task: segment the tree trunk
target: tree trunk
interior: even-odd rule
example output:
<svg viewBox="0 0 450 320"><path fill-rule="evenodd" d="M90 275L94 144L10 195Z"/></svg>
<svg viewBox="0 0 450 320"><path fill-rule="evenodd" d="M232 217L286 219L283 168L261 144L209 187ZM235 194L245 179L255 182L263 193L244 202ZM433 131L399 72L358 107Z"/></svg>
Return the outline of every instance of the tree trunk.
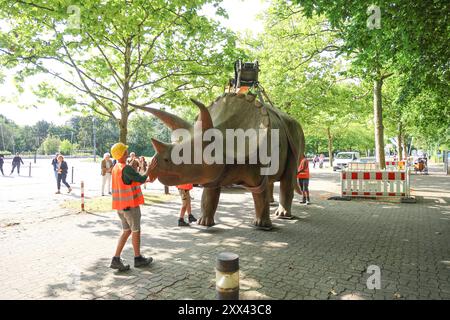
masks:
<svg viewBox="0 0 450 320"><path fill-rule="evenodd" d="M402 137L402 142L403 146L402 144L404 158L407 159L409 157L407 145L407 138L405 134L403 132Z"/></svg>
<svg viewBox="0 0 450 320"><path fill-rule="evenodd" d="M403 158L403 153L402 146L403 148L402 137L403 133L402 132L402 124L403 123L399 122L398 127L397 144L398 159L400 162Z"/></svg>
<svg viewBox="0 0 450 320"><path fill-rule="evenodd" d="M329 160L329 164L330 168L333 168L333 146L333 138L331 134L330 128L329 127L327 128L328 144Z"/></svg>
<svg viewBox="0 0 450 320"><path fill-rule="evenodd" d="M130 72L131 50L131 39L128 39L125 49L124 60L124 77L122 97L121 106L121 118L119 123L120 129L120 142L126 144L127 140L127 136L128 130L127 132L128 118L130 113L129 108L128 102L129 104L130 84Z"/></svg>
<svg viewBox="0 0 450 320"><path fill-rule="evenodd" d="M127 144L127 121L128 121L127 117L122 117L119 122L119 128L120 132L119 137L119 141L125 144Z"/></svg>
<svg viewBox="0 0 450 320"><path fill-rule="evenodd" d="M384 129L382 119L382 94L381 96L383 80L379 79L374 81L374 113L375 135L376 161L379 163L380 169L385 169L385 161L384 140Z"/></svg>

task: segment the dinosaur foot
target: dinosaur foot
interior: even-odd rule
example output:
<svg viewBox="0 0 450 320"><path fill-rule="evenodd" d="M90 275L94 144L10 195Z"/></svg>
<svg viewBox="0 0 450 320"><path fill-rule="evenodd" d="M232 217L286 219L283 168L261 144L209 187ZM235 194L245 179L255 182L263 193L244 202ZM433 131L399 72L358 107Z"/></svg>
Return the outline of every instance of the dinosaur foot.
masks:
<svg viewBox="0 0 450 320"><path fill-rule="evenodd" d="M293 217L286 209L281 206L278 206L280 207L276 210L275 214L278 219L289 219L287 220L293 219Z"/></svg>
<svg viewBox="0 0 450 320"><path fill-rule="evenodd" d="M272 224L269 218L264 220L260 219L255 219L253 222L252 226L257 229L260 230L268 231L272 229Z"/></svg>
<svg viewBox="0 0 450 320"><path fill-rule="evenodd" d="M214 225L215 225L214 218L212 217L205 217L203 216L198 219L198 225L207 226L205 227L210 227Z"/></svg>

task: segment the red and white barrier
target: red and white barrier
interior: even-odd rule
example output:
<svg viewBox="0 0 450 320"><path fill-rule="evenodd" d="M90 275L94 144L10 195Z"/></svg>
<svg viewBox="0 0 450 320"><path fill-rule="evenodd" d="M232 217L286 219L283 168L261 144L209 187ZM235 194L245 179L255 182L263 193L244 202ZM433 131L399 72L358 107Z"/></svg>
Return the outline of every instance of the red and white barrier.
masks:
<svg viewBox="0 0 450 320"><path fill-rule="evenodd" d="M81 181L81 212L85 212L84 194L84 181Z"/></svg>
<svg viewBox="0 0 450 320"><path fill-rule="evenodd" d="M382 171L378 170L370 171L361 171L345 170L341 172L341 196L346 197L406 197L410 197L409 170L401 171Z"/></svg>
<svg viewBox="0 0 450 320"><path fill-rule="evenodd" d="M400 170L404 170L406 165L406 161L402 160L403 161L386 161L385 164L387 169L395 170L400 169Z"/></svg>

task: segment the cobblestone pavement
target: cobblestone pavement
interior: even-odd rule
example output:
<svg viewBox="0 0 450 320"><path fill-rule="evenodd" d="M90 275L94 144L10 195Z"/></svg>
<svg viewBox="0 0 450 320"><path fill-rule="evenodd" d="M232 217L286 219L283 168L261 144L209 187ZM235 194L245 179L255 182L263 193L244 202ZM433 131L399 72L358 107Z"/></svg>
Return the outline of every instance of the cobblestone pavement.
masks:
<svg viewBox="0 0 450 320"><path fill-rule="evenodd" d="M116 273L108 268L120 231L119 222L115 213L79 214L68 211L62 215L56 202L46 199L30 206L25 215L39 215L43 207L52 212L46 219L34 220L21 219L20 224L0 227L0 254L2 258L0 277L0 299L215 299L215 258L219 252L230 251L240 255L240 286L242 299L450 299L450 177L437 174L426 176L412 176L412 186L419 202L413 204L368 200L337 201L326 199L339 191L339 173L314 170L311 183L313 205L305 206L295 200L293 210L296 220L273 220L274 229L268 232L255 230L249 225L253 218L253 203L251 195L240 189L224 189L216 216L216 226L207 229L196 225L186 228L176 227L179 205L179 198L169 198L166 203L142 206L143 253L154 257L155 263L148 269L132 269L126 273ZM370 264L381 268L381 290L369 290L366 284L370 274L366 272ZM193 214L199 216L201 189L194 188ZM132 263L132 244L127 244L123 257ZM156 183L148 192L163 192ZM14 220L4 206L1 213Z"/></svg>

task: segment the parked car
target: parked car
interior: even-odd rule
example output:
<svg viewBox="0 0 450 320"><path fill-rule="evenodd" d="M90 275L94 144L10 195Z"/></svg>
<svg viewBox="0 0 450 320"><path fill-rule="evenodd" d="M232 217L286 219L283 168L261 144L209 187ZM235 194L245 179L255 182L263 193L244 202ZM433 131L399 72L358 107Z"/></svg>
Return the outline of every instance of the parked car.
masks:
<svg viewBox="0 0 450 320"><path fill-rule="evenodd" d="M358 152L338 152L333 161L333 171L340 170L348 166L348 163L353 162L360 161L360 153Z"/></svg>

